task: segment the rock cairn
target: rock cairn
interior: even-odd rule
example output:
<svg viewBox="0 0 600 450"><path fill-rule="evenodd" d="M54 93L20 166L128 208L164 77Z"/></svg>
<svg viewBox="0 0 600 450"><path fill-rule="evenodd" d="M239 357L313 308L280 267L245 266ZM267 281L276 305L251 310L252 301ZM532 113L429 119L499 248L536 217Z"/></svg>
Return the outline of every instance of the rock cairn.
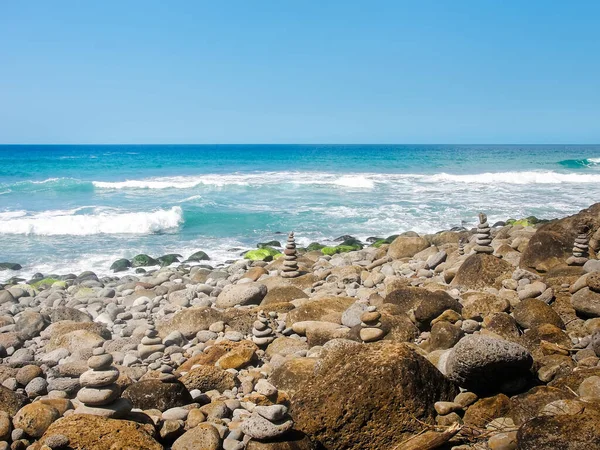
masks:
<svg viewBox="0 0 600 450"><path fill-rule="evenodd" d="M283 268L280 275L284 278L294 278L299 276L300 274L297 261L297 254L295 240L294 236L294 232L290 232L288 236L286 247L284 251L284 257Z"/></svg>
<svg viewBox="0 0 600 450"><path fill-rule="evenodd" d="M466 245L465 239L461 238L458 243L458 252L459 256L463 256L465 253L465 243Z"/></svg>
<svg viewBox="0 0 600 450"><path fill-rule="evenodd" d="M76 408L75 413L98 415L109 418L120 418L131 412L132 406L128 399L120 398L120 387L115 383L119 377L120 372L116 367L112 366L113 358L111 354L106 353L102 347L93 349L93 356L88 359L88 370L81 375L79 380L82 387L77 394L77 400L83 404Z"/></svg>
<svg viewBox="0 0 600 450"><path fill-rule="evenodd" d="M477 227L476 242L474 249L476 253L492 254L494 250L491 246L492 239L491 234L491 229L487 220L487 216L483 213L479 213L479 223Z"/></svg>
<svg viewBox="0 0 600 450"><path fill-rule="evenodd" d="M567 264L573 266L582 266L588 261L589 257L589 227L586 225L581 225L577 230L578 235L576 237L572 251L572 256L567 259Z"/></svg>
<svg viewBox="0 0 600 450"><path fill-rule="evenodd" d="M260 347L264 347L271 343L276 337L275 333L271 325L269 317L261 310L257 315L257 320L253 323L252 334L252 341Z"/></svg>
<svg viewBox="0 0 600 450"><path fill-rule="evenodd" d="M365 312L361 314L360 319L361 321L360 338L363 342L372 342L380 340L385 334L381 327L382 325L380 321L381 315L375 306L369 306Z"/></svg>
<svg viewBox="0 0 600 450"><path fill-rule="evenodd" d="M166 346L162 343L162 339L158 336L158 332L155 328L154 324L151 323L145 333L145 335L142 339L140 344L137 347L140 359L144 360L151 355L158 352L164 352Z"/></svg>

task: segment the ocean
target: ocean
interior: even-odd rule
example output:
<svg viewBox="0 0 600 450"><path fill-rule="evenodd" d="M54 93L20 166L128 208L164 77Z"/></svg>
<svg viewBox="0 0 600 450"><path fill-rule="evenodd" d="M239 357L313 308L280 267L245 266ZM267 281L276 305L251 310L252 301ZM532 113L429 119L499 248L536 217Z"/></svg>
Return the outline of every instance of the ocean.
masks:
<svg viewBox="0 0 600 450"><path fill-rule="evenodd" d="M294 230L301 246L316 241L327 244L339 236L349 234L359 238L384 237L410 230L426 234L458 226L474 226L479 210L487 213L491 222L533 215L548 219L571 214L600 200L600 145L480 145L474 146L452 145L90 145L22 146L0 145L0 261L21 263L23 270L0 272L0 281L16 275L27 278L36 272L66 274L92 270L101 275L108 275L112 261L145 253L155 257L174 252L186 257L200 249L208 253L214 265L239 257L240 253L270 239L285 241L285 233Z"/></svg>

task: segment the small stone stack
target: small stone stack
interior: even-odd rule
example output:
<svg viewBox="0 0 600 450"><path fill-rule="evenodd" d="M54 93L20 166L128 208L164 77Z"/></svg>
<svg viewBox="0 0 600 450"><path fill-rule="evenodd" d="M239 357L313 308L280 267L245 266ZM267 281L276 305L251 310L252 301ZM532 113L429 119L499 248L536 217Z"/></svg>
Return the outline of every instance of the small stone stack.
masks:
<svg viewBox="0 0 600 450"><path fill-rule="evenodd" d="M567 259L567 264L573 266L582 266L588 261L589 257L589 227L586 225L581 225L577 230L578 235L575 240L574 245L572 251L572 256Z"/></svg>
<svg viewBox="0 0 600 450"><path fill-rule="evenodd" d="M262 440L274 439L290 430L294 424L292 419L288 414L287 406L280 404L273 405L261 405L254 407L252 414L240 424L240 430L247 436L253 439Z"/></svg>
<svg viewBox="0 0 600 450"><path fill-rule="evenodd" d="M294 232L290 232L288 238L285 250L284 251L284 257L283 268L280 274L282 278L294 278L299 276L300 274L297 261L297 254L295 240L294 236Z"/></svg>
<svg viewBox="0 0 600 450"><path fill-rule="evenodd" d="M365 312L361 314L360 319L361 321L360 338L363 342L373 342L382 339L385 333L381 327L382 325L380 321L381 315L375 306L369 306Z"/></svg>
<svg viewBox="0 0 600 450"><path fill-rule="evenodd" d="M85 372L81 375L79 380L82 387L77 394L77 400L83 403L73 411L76 413L97 415L109 418L119 418L128 414L132 410L132 405L129 400L120 397L120 387L115 383L119 377L119 371L116 367L112 366L113 359L112 355L105 353L104 349L100 347L93 350L93 356L88 359L88 364L89 370Z"/></svg>
<svg viewBox="0 0 600 450"><path fill-rule="evenodd" d="M140 359L144 360L145 359L152 354L158 352L162 352L165 350L165 346L163 345L162 340L158 335L158 333L153 324L150 324L148 330L146 330L145 334L137 348L139 355Z"/></svg>
<svg viewBox="0 0 600 450"><path fill-rule="evenodd" d="M252 340L256 345L260 347L264 347L271 343L275 338L275 333L272 328L269 319L262 309L257 316L257 320L254 322L252 330Z"/></svg>
<svg viewBox="0 0 600 450"><path fill-rule="evenodd" d="M491 233L491 229L487 220L487 216L483 213L479 213L479 223L477 229L476 240L476 244L474 248L476 253L488 254L492 254L494 250L491 245L492 240Z"/></svg>
<svg viewBox="0 0 600 450"><path fill-rule="evenodd" d="M465 239L460 238L458 245L458 252L459 256L463 256L465 252Z"/></svg>

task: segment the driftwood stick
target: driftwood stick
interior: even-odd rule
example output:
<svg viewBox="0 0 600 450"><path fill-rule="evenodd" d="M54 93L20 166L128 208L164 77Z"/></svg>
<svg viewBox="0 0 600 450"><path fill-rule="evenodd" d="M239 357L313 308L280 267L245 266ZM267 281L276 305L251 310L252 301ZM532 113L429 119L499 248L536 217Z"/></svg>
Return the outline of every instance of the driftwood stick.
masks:
<svg viewBox="0 0 600 450"><path fill-rule="evenodd" d="M391 261L392 259L391 257L387 256L385 257L384 257L374 261L374 262L367 266L366 265L366 269L370 271L371 270L375 268Z"/></svg>
<svg viewBox="0 0 600 450"><path fill-rule="evenodd" d="M393 450L433 450L438 448L449 441L453 437L461 430L462 426L461 424L456 423L445 430L440 432L436 431L427 431L411 437L393 448Z"/></svg>

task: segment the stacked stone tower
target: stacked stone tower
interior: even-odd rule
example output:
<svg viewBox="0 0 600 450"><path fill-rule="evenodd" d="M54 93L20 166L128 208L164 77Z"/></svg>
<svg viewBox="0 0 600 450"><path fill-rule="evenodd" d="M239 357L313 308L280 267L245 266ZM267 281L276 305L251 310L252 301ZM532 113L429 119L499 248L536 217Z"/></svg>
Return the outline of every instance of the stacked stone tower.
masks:
<svg viewBox="0 0 600 450"><path fill-rule="evenodd" d="M574 266L582 266L588 261L589 257L589 227L584 224L577 228L577 234L572 251L572 256L567 259L567 264Z"/></svg>
<svg viewBox="0 0 600 450"><path fill-rule="evenodd" d="M281 277L286 278L294 278L299 276L300 274L297 261L297 254L294 233L290 231L288 238L285 250L284 251L284 257L283 268L281 272Z"/></svg>
<svg viewBox="0 0 600 450"><path fill-rule="evenodd" d="M120 418L128 414L131 410L132 406L129 400L120 397L121 392L120 387L116 383L120 373L118 369L112 365L113 359L112 355L105 353L104 349L100 347L93 350L93 356L88 359L88 366L89 370L83 373L80 377L80 384L82 387L77 394L77 400L83 404L75 408L75 413L89 414L101 416L109 418Z"/></svg>
<svg viewBox="0 0 600 450"><path fill-rule="evenodd" d="M492 240L491 233L491 229L487 220L487 216L483 213L479 213L479 223L477 227L476 242L474 249L476 253L488 254L492 254L494 250L491 245Z"/></svg>

